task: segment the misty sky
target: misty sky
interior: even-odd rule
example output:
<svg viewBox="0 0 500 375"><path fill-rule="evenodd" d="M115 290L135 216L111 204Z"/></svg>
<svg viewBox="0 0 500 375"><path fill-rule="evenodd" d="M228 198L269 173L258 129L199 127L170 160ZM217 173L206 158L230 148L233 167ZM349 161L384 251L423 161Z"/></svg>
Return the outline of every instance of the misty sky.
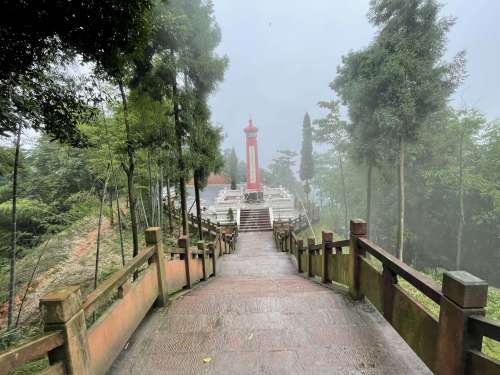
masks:
<svg viewBox="0 0 500 375"><path fill-rule="evenodd" d="M244 135L241 129L246 125L250 112L259 131L259 138L261 165L266 167L278 149L291 149L300 150L302 119L307 110L313 119L323 114L317 107L318 100L332 99L333 93L327 85L333 80L342 55L368 45L375 35L375 30L367 21L368 0L214 0L216 18L222 30L222 40L218 53L228 55L230 62L225 79L211 99L213 122L222 125L227 136L223 147L235 147L239 157L244 158ZM458 51L465 49L467 53L467 66L468 78L455 94L453 105L475 106L485 113L490 120L500 116L500 27L497 20L500 10L500 0L450 0L442 10L442 15L457 17L457 22L449 35L447 59L451 59Z"/></svg>

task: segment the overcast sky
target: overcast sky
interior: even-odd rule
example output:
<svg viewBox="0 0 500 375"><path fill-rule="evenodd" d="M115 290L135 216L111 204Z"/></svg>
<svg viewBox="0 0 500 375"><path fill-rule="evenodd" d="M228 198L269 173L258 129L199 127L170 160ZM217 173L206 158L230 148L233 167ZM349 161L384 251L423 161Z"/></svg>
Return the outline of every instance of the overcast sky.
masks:
<svg viewBox="0 0 500 375"><path fill-rule="evenodd" d="M266 167L278 149L291 149L300 150L302 119L307 110L313 119L322 115L316 105L319 100L332 99L333 93L327 85L333 80L342 55L368 45L375 35L375 30L367 21L368 0L214 0L216 17L222 31L222 40L218 53L228 55L230 62L225 79L211 99L213 122L222 125L227 136L223 147L235 147L239 157L244 158L244 135L242 129L246 125L250 112L259 131L259 141L261 165ZM500 116L500 28L498 21L500 10L500 0L451 0L442 8L442 15L457 17L457 22L449 35L447 59L451 59L459 50L466 50L468 78L455 94L453 104L475 106L485 113L490 120Z"/></svg>

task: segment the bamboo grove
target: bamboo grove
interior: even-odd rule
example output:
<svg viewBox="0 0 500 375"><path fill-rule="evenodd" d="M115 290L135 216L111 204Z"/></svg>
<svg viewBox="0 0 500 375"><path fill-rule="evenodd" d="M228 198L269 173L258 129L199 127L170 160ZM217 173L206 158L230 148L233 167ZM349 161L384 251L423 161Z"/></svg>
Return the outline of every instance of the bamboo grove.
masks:
<svg viewBox="0 0 500 375"><path fill-rule="evenodd" d="M189 235L186 220L186 183L194 178L198 201L196 208L200 216L199 191L205 185L209 174L222 169L223 161L219 148L222 138L221 129L211 124L207 100L223 77L229 60L216 54L221 35L213 14L213 3L200 0L155 0L113 1L94 3L60 1L49 4L8 1L2 13L2 39L0 89L0 134L6 139L0 148L0 211L2 246L0 255L2 275L8 274L8 292L2 289L2 303L8 302L7 327L17 326L15 311L18 288L27 282L26 277L16 274L17 262L31 254L32 249L40 248L46 240L97 208L99 212L94 287L100 279L99 246L104 213L119 233L122 264L129 255L124 249L132 246L131 256L138 255L140 227L161 226L168 233L179 230L173 211L180 209L180 234ZM33 29L13 22L20 14ZM34 267L43 267L43 262L35 262Z"/></svg>

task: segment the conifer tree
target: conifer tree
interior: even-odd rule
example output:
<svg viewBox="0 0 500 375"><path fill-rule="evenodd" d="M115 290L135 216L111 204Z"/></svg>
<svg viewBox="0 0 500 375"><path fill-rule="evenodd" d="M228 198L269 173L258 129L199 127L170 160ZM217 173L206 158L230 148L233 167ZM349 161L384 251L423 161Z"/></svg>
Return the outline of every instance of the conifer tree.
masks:
<svg viewBox="0 0 500 375"><path fill-rule="evenodd" d="M306 195L307 209L310 209L309 195L310 191L310 180L313 178L314 174L313 147L312 142L312 130L311 121L308 113L306 113L304 117L303 123L302 146L301 153L300 170L299 172L300 178L304 183L304 191Z"/></svg>

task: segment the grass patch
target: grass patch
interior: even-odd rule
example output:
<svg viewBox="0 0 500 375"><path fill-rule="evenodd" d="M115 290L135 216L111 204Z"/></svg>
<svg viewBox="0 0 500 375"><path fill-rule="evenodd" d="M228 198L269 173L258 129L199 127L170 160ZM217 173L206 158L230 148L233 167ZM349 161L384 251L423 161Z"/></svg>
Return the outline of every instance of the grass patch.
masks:
<svg viewBox="0 0 500 375"><path fill-rule="evenodd" d="M33 361L24 365L17 369L12 372L9 373L9 375L28 375L32 374L37 373L48 368L49 366L49 362L47 357L45 357L38 360Z"/></svg>
<svg viewBox="0 0 500 375"><path fill-rule="evenodd" d="M310 228L305 229L298 233L298 238L304 240L304 243L307 243L307 239L312 237L312 238L316 237L316 241L317 243L321 242L321 235L322 231L331 231L331 222L329 219L322 216L318 222L312 224L312 229ZM334 232L334 241L342 240L346 239L345 237Z"/></svg>

